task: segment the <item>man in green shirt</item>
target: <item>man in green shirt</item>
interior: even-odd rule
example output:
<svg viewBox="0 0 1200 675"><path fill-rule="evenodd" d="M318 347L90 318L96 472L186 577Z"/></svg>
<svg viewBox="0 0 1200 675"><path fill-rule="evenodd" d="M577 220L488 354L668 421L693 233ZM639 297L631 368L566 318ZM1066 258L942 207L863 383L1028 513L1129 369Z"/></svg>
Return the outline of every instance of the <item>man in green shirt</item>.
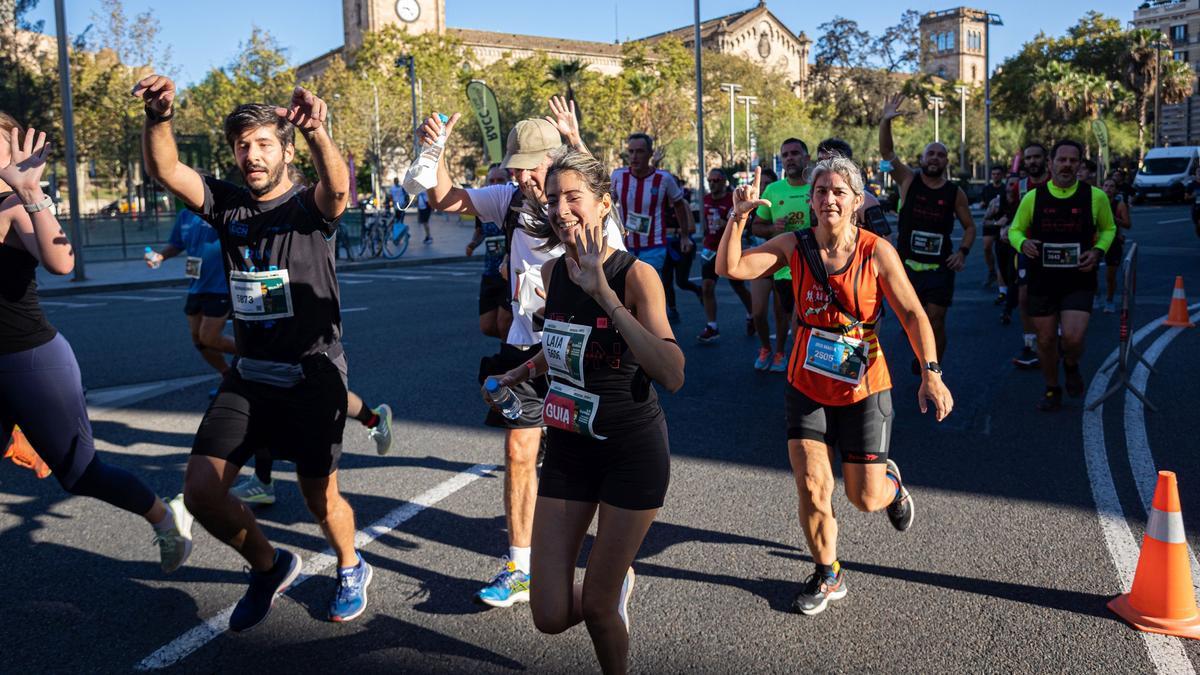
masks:
<svg viewBox="0 0 1200 675"><path fill-rule="evenodd" d="M785 177L768 185L761 196L771 204L757 208L751 228L755 236L770 238L786 232L796 231L810 226L810 186L807 182L806 171L810 156L807 145L799 139L789 138L781 143L780 154ZM760 279L752 282L752 313L761 345L755 365L756 369L774 372L786 372L787 365L784 350L792 318L794 302L790 269L785 267L774 274L773 280ZM773 358L769 338L769 326L766 315L770 291L775 290L776 333Z"/></svg>
<svg viewBox="0 0 1200 675"><path fill-rule="evenodd" d="M1027 193L1020 202L1008 235L1010 243L1028 259L1028 281L1027 312L1035 326L1041 368L1047 388L1037 407L1044 411L1055 411L1062 406L1062 388L1057 385L1060 344L1067 394L1077 398L1084 394L1084 382L1079 370L1094 295L1097 288L1097 267L1114 239L1116 228L1108 197L1101 189L1079 182L1077 175L1083 156L1083 146L1074 140L1059 140L1051 150L1052 177L1050 182Z"/></svg>

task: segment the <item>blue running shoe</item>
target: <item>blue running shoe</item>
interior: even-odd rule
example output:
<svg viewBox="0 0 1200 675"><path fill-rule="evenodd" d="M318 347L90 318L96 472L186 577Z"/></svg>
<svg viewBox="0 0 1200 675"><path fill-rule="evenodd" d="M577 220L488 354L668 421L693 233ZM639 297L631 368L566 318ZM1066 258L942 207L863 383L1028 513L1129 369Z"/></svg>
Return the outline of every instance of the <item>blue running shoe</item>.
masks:
<svg viewBox="0 0 1200 675"><path fill-rule="evenodd" d="M530 576L524 572L517 569L513 561L506 561L505 568L493 578L491 582L477 593L476 600L491 607L509 607L516 603L529 601L529 594Z"/></svg>
<svg viewBox="0 0 1200 675"><path fill-rule="evenodd" d="M348 622L358 617L365 611L367 604L367 589L373 577L373 568L362 559L359 554L358 563L352 568L338 568L338 580L339 584L335 596L330 605L329 617L332 622Z"/></svg>
<svg viewBox="0 0 1200 675"><path fill-rule="evenodd" d="M235 607L230 617L229 627L232 632L240 632L250 629L262 622L269 615L276 597L285 590L299 576L301 569L301 560L297 555L285 549L276 549L274 565L270 571L261 573L251 570L249 574L249 586L245 594Z"/></svg>

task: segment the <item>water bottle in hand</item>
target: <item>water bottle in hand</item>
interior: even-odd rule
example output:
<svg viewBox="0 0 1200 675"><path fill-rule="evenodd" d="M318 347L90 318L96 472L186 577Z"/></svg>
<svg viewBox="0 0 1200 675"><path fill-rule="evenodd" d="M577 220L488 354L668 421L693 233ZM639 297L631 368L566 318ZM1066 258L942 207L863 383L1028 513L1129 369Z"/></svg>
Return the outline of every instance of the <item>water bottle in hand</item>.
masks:
<svg viewBox="0 0 1200 675"><path fill-rule="evenodd" d="M145 246L144 258L151 269L158 269L162 263L162 257L157 253L153 251L151 247Z"/></svg>
<svg viewBox="0 0 1200 675"><path fill-rule="evenodd" d="M497 378L489 377L485 379L484 388L489 399L504 417L511 420L517 420L521 415L521 401L509 387L502 386Z"/></svg>
<svg viewBox="0 0 1200 675"><path fill-rule="evenodd" d="M433 144L424 146L416 160L410 164L403 182L404 189L410 195L415 195L433 188L437 185L437 167L447 139L446 127L444 125L437 139ZM439 112L438 117L443 125L450 119Z"/></svg>

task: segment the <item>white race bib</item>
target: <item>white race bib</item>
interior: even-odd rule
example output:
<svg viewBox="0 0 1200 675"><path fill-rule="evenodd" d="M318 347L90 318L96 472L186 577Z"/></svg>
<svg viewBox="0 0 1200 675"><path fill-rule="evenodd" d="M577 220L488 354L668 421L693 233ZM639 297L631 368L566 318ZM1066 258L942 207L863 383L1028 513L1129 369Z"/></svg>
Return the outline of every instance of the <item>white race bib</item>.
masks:
<svg viewBox="0 0 1200 675"><path fill-rule="evenodd" d="M292 317L293 312L288 271L284 269L264 272L255 272L231 271L230 276L230 291L235 318L247 321L263 321Z"/></svg>
<svg viewBox="0 0 1200 675"><path fill-rule="evenodd" d="M649 215L629 212L626 218L625 227L627 231L643 235L649 235L651 230L652 219Z"/></svg>
<svg viewBox="0 0 1200 675"><path fill-rule="evenodd" d="M864 341L846 336L817 329L812 329L806 344L803 368L832 379L851 384L856 387L860 384L868 366L867 346Z"/></svg>
<svg viewBox="0 0 1200 675"><path fill-rule="evenodd" d="M188 256L185 261L185 277L193 279L199 279L201 275L202 262L202 258L190 256Z"/></svg>
<svg viewBox="0 0 1200 675"><path fill-rule="evenodd" d="M910 236L910 246L912 253L937 256L941 251L944 238L943 234L914 230Z"/></svg>
<svg viewBox="0 0 1200 675"><path fill-rule="evenodd" d="M483 241L485 252L489 255L503 255L505 251L506 236L502 235L495 235L497 236L486 237Z"/></svg>
<svg viewBox="0 0 1200 675"><path fill-rule="evenodd" d="M592 327L553 320L547 320L544 325L542 335L543 352L546 357L549 368L548 372L553 378L566 380L580 387L585 386L584 375L584 355Z"/></svg>
<svg viewBox="0 0 1200 675"><path fill-rule="evenodd" d="M1041 256L1042 266L1046 268L1065 269L1073 269L1079 266L1081 247L1079 243L1044 243L1042 245Z"/></svg>
<svg viewBox="0 0 1200 675"><path fill-rule="evenodd" d="M599 401L598 395L558 382L552 382L545 398L543 409L543 422L547 427L552 427L602 440L607 439L595 433L592 426L598 411Z"/></svg>

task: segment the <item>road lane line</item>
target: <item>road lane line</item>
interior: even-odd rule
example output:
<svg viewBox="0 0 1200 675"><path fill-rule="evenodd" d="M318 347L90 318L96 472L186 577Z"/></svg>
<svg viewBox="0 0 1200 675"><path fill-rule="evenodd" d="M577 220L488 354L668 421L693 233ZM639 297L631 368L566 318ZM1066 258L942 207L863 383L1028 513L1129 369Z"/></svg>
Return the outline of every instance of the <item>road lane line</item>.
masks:
<svg viewBox="0 0 1200 675"><path fill-rule="evenodd" d="M395 529L400 525L482 477L491 475L501 467L494 464L478 464L454 476L398 507L375 522L356 533L354 544L356 549L362 549L379 537ZM152 670L165 668L179 662L225 632L235 605L231 605L157 650L135 665L136 670ZM301 574L289 588L288 593L311 577L322 574L335 565L337 561L331 547L310 558L305 562Z"/></svg>
<svg viewBox="0 0 1200 675"><path fill-rule="evenodd" d="M84 308L108 305L104 302L94 303L77 303L57 301L52 301L39 299L39 304L44 307L50 307L55 308L59 307L68 308Z"/></svg>
<svg viewBox="0 0 1200 675"><path fill-rule="evenodd" d="M1104 372L1118 357L1119 347L1111 352L1093 378L1087 393L1082 420L1082 431L1085 462L1100 527L1123 592L1129 591L1140 552L1124 514L1108 462L1103 423L1103 403L1088 411L1091 404L1102 396L1107 389L1113 371ZM1195 673L1194 669L1178 638L1138 630L1145 644L1156 671L1160 673ZM1146 324L1132 336L1132 343L1136 345L1159 327L1166 318L1165 314ZM1199 303L1190 309L1199 308Z"/></svg>
<svg viewBox="0 0 1200 675"><path fill-rule="evenodd" d="M1154 224L1171 224L1189 222L1193 220L1189 217L1187 218L1182 218L1158 221Z"/></svg>
<svg viewBox="0 0 1200 675"><path fill-rule="evenodd" d="M339 310L342 314L354 312L365 311L369 309L368 307L356 307L352 308L343 308Z"/></svg>
<svg viewBox="0 0 1200 675"><path fill-rule="evenodd" d="M176 300L178 298L170 297L134 296L129 295L98 295L94 297L110 300L118 300L142 302L155 302Z"/></svg>

